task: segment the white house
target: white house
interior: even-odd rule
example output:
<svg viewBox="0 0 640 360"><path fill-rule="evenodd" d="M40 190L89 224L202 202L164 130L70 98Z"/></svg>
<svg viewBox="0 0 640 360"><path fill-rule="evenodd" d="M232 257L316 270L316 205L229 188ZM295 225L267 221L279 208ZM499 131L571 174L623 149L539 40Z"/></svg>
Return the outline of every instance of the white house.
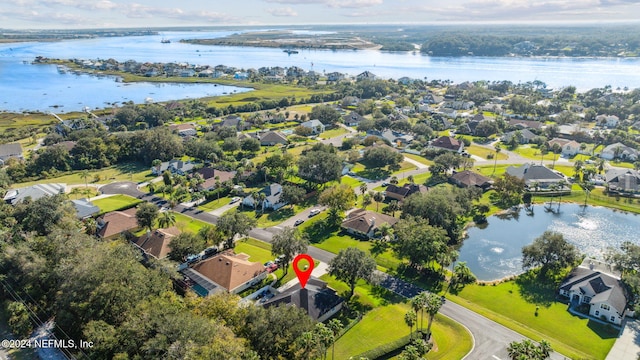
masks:
<svg viewBox="0 0 640 360"><path fill-rule="evenodd" d="M586 258L582 264L573 270L561 284L559 290L560 295L568 298L573 306L584 304L589 305L589 315L615 324L620 325L625 315L628 301L626 291L620 279L620 274L614 270L612 265L608 264L592 259Z"/></svg>
<svg viewBox="0 0 640 360"><path fill-rule="evenodd" d="M276 210L286 205L286 202L282 201L282 186L277 183L273 183L260 191L260 193L264 193L266 197L261 207L261 208L265 209ZM252 194L243 199L242 206L255 207L257 201Z"/></svg>
<svg viewBox="0 0 640 360"><path fill-rule="evenodd" d="M595 121L596 119L597 124L600 124L609 128L613 128L617 126L619 122L619 118L617 116L613 115L597 115Z"/></svg>
<svg viewBox="0 0 640 360"><path fill-rule="evenodd" d="M561 152L562 156L567 157L575 156L580 150L581 144L575 141L571 140L563 139L559 138L555 138L547 142L550 150L554 145L554 144L558 144L561 148Z"/></svg>
<svg viewBox="0 0 640 360"><path fill-rule="evenodd" d="M299 125L310 129L311 129L313 135L314 134L319 134L325 131L325 125L317 119L313 119L302 123Z"/></svg>

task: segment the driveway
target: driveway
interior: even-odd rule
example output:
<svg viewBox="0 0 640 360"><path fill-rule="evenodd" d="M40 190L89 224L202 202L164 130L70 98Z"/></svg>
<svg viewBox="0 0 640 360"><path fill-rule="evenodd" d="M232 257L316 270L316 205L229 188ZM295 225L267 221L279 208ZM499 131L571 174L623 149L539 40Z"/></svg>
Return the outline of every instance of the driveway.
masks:
<svg viewBox="0 0 640 360"><path fill-rule="evenodd" d="M273 227L271 227L281 231L285 227L294 227L296 221L300 219L306 221L310 219L310 212L315 209L318 209L322 211L326 210L326 206L315 205L315 206L308 208L297 214L287 219L278 225Z"/></svg>
<svg viewBox="0 0 640 360"><path fill-rule="evenodd" d="M146 194L138 190L138 184L133 182L128 182L116 182L109 184L101 186L98 190L103 194L122 194L131 196L136 198L140 198Z"/></svg>
<svg viewBox="0 0 640 360"><path fill-rule="evenodd" d="M227 211L238 206L241 202L242 201L238 201L238 202L231 204L227 204L219 208L209 212L208 213L214 216L218 216L219 217L221 216Z"/></svg>
<svg viewBox="0 0 640 360"><path fill-rule="evenodd" d="M640 352L640 321L629 318L625 318L622 331L620 335L614 344L606 358L606 360L636 360Z"/></svg>

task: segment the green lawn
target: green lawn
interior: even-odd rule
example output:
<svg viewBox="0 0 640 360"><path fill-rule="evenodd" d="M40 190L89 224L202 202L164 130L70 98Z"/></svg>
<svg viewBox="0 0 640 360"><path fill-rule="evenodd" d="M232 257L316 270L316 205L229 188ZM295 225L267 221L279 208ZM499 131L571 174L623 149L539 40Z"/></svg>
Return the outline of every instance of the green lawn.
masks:
<svg viewBox="0 0 640 360"><path fill-rule="evenodd" d="M228 205L230 201L230 197L223 197L218 200L216 199L206 202L203 203L197 206L198 209L203 211L208 212L215 210L223 206Z"/></svg>
<svg viewBox="0 0 640 360"><path fill-rule="evenodd" d="M197 233L202 227L207 226L212 226L212 225L197 219L175 212L174 213L176 222L176 226L182 231L189 231L195 233Z"/></svg>
<svg viewBox="0 0 640 360"><path fill-rule="evenodd" d="M500 164L495 167L495 174L494 171L494 166L492 165L486 165L478 166L474 168L475 170L476 171L483 175L491 177L498 177L505 173L506 169L511 166L518 166L516 165L500 165Z"/></svg>
<svg viewBox="0 0 640 360"><path fill-rule="evenodd" d="M348 130L340 126L338 126L338 127L324 132L319 135L320 138L327 139L331 138L336 137L343 134L348 133Z"/></svg>
<svg viewBox="0 0 640 360"><path fill-rule="evenodd" d="M458 296L450 296L451 300L456 302L507 327L535 340L545 339L549 341L554 349L564 355L572 358L589 359L604 359L615 341L617 334L617 330L573 315L568 312L566 305L554 300L555 292L555 286L544 286L534 277L522 281L510 281L494 286L469 285L464 288ZM535 315L536 306L539 306L538 316Z"/></svg>
<svg viewBox="0 0 640 360"><path fill-rule="evenodd" d="M90 171L87 181L89 184L98 183L109 183L115 181L127 181L140 182L147 181L153 178L149 167L134 163L126 163L124 164L116 165L99 170ZM31 181L22 183L14 184L14 187L22 187L29 186L40 183L54 183L77 184L85 184L85 180L80 176L81 172L77 172L71 173L56 177L43 180Z"/></svg>
<svg viewBox="0 0 640 360"><path fill-rule="evenodd" d="M134 198L130 196L121 194L117 194L112 196L92 201L95 205L99 207L101 211L101 213L105 213L113 211L126 209L135 206L143 200Z"/></svg>
<svg viewBox="0 0 640 360"><path fill-rule="evenodd" d="M488 155L494 155L494 157L496 153L494 149L489 149L476 145L472 145L468 147L465 147L465 150L470 154L478 156L486 160ZM501 152L497 154L497 159L500 160L504 160L508 159L508 155L502 152Z"/></svg>
<svg viewBox="0 0 640 360"><path fill-rule="evenodd" d="M232 208L226 212L234 212L238 211L243 212L248 216L256 219L258 228L266 228L278 225L311 205L310 203L303 203L305 204L296 205L292 208L289 206L285 206L275 211L265 211L263 214L260 210L256 211L248 207L243 209L241 205L236 208Z"/></svg>
<svg viewBox="0 0 640 360"><path fill-rule="evenodd" d="M419 155L412 154L408 153L403 153L403 156L421 163L425 165L433 165L433 161L425 158Z"/></svg>

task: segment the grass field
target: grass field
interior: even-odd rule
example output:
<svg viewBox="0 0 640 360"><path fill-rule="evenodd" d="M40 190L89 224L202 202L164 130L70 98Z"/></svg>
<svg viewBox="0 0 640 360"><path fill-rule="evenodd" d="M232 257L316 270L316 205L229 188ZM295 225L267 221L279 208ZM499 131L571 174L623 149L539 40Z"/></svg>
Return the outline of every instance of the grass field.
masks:
<svg viewBox="0 0 640 360"><path fill-rule="evenodd" d="M195 233L197 233L202 227L207 226L212 226L207 223L197 219L189 217L179 213L174 212L176 222L176 226L182 231L189 231Z"/></svg>
<svg viewBox="0 0 640 360"><path fill-rule="evenodd" d="M425 165L433 165L433 161L431 160L429 160L419 155L412 154L408 153L403 153L403 156L416 161Z"/></svg>
<svg viewBox="0 0 640 360"><path fill-rule="evenodd" d="M87 180L89 184L99 183L104 184L116 181L127 181L140 182L147 181L153 178L149 167L136 163L126 163L108 167L100 170L90 171ZM81 176L81 171L75 172L44 180L39 180L20 183L13 185L16 187L30 186L36 184L45 182L54 183L77 184L85 184L85 180Z"/></svg>
<svg viewBox="0 0 640 360"><path fill-rule="evenodd" d="M334 129L328 130L320 134L319 137L326 139L332 138L340 135L348 133L348 130L340 126Z"/></svg>
<svg viewBox="0 0 640 360"><path fill-rule="evenodd" d="M494 157L496 153L494 149L489 149L476 145L472 144L471 146L467 147L465 147L465 150L470 154L478 156L486 160L488 155L494 155ZM501 152L497 154L497 159L500 160L504 160L508 159L508 155L502 152Z"/></svg>
<svg viewBox="0 0 640 360"><path fill-rule="evenodd" d="M95 205L99 207L101 211L101 213L105 213L113 211L118 210L126 209L134 206L143 201L126 195L118 194L105 198L99 199L92 201Z"/></svg>
<svg viewBox="0 0 640 360"><path fill-rule="evenodd" d="M518 281L511 281L492 286L469 285L464 288L458 296L450 296L452 300L505 326L535 340L545 339L550 342L554 350L572 358L589 359L604 359L615 341L617 330L570 314L567 310L567 305L555 301L555 286L548 286L540 282L534 277L523 277ZM538 316L534 315L539 305Z"/></svg>

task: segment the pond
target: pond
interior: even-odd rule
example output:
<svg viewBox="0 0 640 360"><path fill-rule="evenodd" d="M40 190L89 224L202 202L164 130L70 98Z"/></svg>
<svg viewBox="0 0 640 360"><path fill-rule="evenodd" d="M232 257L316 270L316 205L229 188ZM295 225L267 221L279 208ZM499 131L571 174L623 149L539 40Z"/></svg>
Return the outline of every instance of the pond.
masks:
<svg viewBox="0 0 640 360"><path fill-rule="evenodd" d="M577 246L580 252L590 257L601 259L609 247L617 247L626 240L640 244L640 216L601 207L584 207L577 204L562 204L559 213L547 212L542 205L534 206L532 215L523 210L512 216L492 216L488 218L488 224L485 228L473 227L467 230L468 237L460 250L459 261L466 261L471 270L479 280L494 280L521 273L522 247L531 243L546 230L561 232L569 242Z"/></svg>

